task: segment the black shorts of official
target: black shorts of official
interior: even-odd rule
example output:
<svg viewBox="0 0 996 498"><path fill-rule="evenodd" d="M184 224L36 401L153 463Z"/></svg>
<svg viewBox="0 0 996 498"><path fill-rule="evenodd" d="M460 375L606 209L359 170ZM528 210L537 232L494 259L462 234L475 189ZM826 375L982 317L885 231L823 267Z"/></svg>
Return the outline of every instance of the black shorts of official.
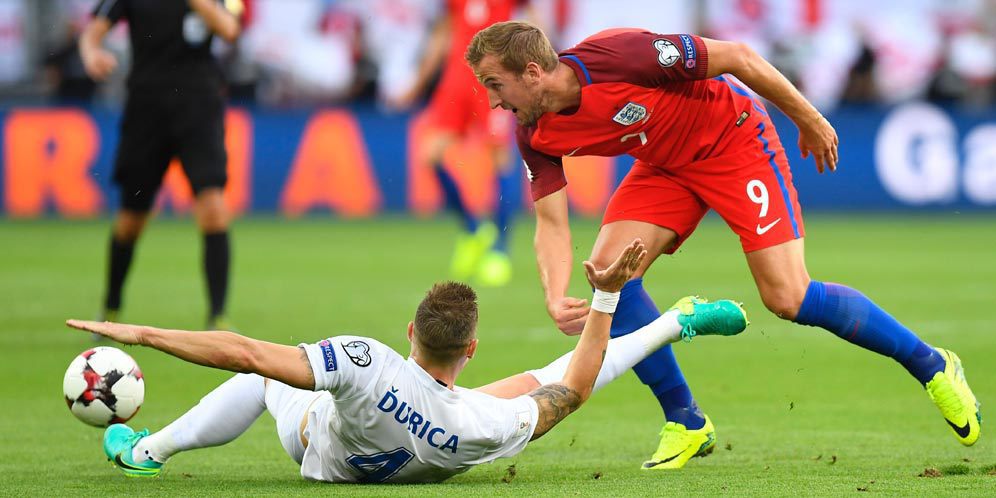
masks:
<svg viewBox="0 0 996 498"><path fill-rule="evenodd" d="M121 189L121 208L143 212L150 210L172 157L178 157L195 195L208 188L225 186L227 179L226 169L227 159L224 141L224 103L220 94L206 91L185 93L169 91L144 92L136 90L130 93L123 113L113 178Z"/></svg>

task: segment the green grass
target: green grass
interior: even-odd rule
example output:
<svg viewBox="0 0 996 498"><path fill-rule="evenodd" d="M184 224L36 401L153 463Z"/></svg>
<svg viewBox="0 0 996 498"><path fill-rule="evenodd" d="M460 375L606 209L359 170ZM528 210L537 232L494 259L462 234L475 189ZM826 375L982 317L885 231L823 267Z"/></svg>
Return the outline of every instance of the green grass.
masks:
<svg viewBox="0 0 996 498"><path fill-rule="evenodd" d="M108 227L106 222L0 222L0 314L1 384L0 437L0 495L301 495L314 493L492 495L770 495L851 494L859 491L913 495L991 495L996 488L996 446L991 429L973 449L958 444L920 387L893 361L856 348L823 331L782 322L762 309L735 238L723 224L711 217L677 255L659 260L647 279L647 288L663 307L688 293L744 300L753 320L746 334L736 338L702 338L675 348L699 403L717 424L719 443L712 457L694 460L681 472L647 473L637 467L655 448L662 417L655 401L630 373L595 396L585 407L517 457L478 467L441 485L387 487L333 486L305 482L281 448L268 414L230 446L176 455L162 479L146 481L127 480L104 460L99 444L101 432L77 422L66 409L59 390L64 369L76 354L92 345L89 336L62 327L64 318L93 318L101 295ZM231 318L247 335L288 344L344 333L368 334L404 352L406 325L426 288L445 275L454 226L446 221L395 219L371 221L244 219L235 226ZM808 264L814 278L843 282L862 290L930 342L959 352L979 399L996 404L996 259L996 217L900 217L850 215L809 219ZM532 227L524 222L514 237L515 280L507 289L481 289L480 350L460 380L471 386L542 365L573 346L546 318L530 245ZM190 220L153 221L138 250L126 292L125 321L181 328L201 328L204 321L204 287L199 270L199 240ZM174 419L228 375L187 364L152 350L129 349L147 376L146 402L133 424L157 429ZM576 258L586 257L598 225L583 221L575 227ZM572 293L587 296L578 264ZM941 478L917 477L928 468L941 470Z"/></svg>

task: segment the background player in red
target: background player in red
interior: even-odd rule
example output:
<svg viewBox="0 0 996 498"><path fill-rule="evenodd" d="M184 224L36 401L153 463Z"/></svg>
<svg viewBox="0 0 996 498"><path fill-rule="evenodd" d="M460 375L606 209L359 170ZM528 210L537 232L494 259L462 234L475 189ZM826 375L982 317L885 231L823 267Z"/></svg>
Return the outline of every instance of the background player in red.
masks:
<svg viewBox="0 0 996 498"><path fill-rule="evenodd" d="M513 214L517 207L515 200L520 180L519 169L508 166L512 125L506 113L490 109L485 92L463 59L464 50L476 32L494 23L510 19L522 0L447 0L445 15L436 23L414 85L408 94L392 104L398 108L408 107L423 92L442 64L443 71L426 110L429 130L420 163L432 166L442 188L447 206L461 217L464 233L458 237L451 266L452 277L465 281L473 277L481 286L502 286L511 278L511 266L507 251L507 241ZM469 209L453 177L443 166L445 151L458 142L464 140L474 133L483 135L498 174L498 201L495 208L495 224L480 221Z"/></svg>
<svg viewBox="0 0 996 498"><path fill-rule="evenodd" d="M738 235L764 305L779 317L804 325L819 326L856 345L895 359L924 386L961 443L971 445L979 438L981 418L975 398L965 380L958 357L949 351L932 348L860 292L842 285L811 280L804 261L803 220L785 153L764 105L724 73L731 74L780 108L799 127L802 156L814 155L819 172L837 165L837 136L832 126L778 71L746 45L685 35L662 35L635 29L619 29L600 32L557 56L543 32L525 22L498 23L475 35L465 57L488 91L491 107L513 111L520 125L516 133L530 179L537 217L535 246L549 313L564 333L576 334L585 321L586 301L566 296L572 256L562 156L631 154L637 160L609 202L590 260L603 267L630 239L641 238L651 255L623 290L612 329L613 336L624 335L660 315L642 286L642 274L659 254L672 253L686 240L709 209L714 209ZM667 420L657 452L644 469L680 468L693 456L706 454L716 445L713 424L698 409L669 348L638 364L634 369L659 400Z"/></svg>

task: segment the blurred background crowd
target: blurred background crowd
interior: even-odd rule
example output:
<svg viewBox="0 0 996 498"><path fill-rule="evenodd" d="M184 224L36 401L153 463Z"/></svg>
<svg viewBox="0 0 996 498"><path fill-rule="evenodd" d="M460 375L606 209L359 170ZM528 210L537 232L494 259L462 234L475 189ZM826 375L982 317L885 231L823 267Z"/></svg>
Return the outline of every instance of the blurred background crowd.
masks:
<svg viewBox="0 0 996 498"><path fill-rule="evenodd" d="M996 91L996 0L532 0L524 3L520 17L543 25L559 49L567 48L600 29L630 25L665 33L688 32L747 43L787 74L821 110L828 111L844 103L896 103L913 99L955 103L971 108L991 105ZM386 110L402 108L413 92L422 58L436 22L445 12L445 0L244 0L244 35L232 46L216 40L215 50L223 62L232 101L279 107L311 106L361 100L373 101ZM129 48L126 29L119 25L108 38L108 45L123 63L109 84L97 86L85 76L75 42L90 14L96 0L0 0L0 101L8 103L119 103L123 95Z"/></svg>

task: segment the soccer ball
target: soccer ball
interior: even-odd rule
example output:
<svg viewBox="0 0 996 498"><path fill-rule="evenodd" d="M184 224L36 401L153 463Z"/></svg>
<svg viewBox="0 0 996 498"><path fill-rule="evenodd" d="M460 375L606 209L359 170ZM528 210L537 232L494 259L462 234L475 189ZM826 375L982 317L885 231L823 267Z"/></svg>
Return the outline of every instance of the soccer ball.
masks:
<svg viewBox="0 0 996 498"><path fill-rule="evenodd" d="M66 403L73 414L80 420L92 426L105 427L114 423L123 423L135 415L144 400L144 382L142 374L135 361L121 350L111 347L95 347L82 353L73 360L65 373L63 386Z"/></svg>

